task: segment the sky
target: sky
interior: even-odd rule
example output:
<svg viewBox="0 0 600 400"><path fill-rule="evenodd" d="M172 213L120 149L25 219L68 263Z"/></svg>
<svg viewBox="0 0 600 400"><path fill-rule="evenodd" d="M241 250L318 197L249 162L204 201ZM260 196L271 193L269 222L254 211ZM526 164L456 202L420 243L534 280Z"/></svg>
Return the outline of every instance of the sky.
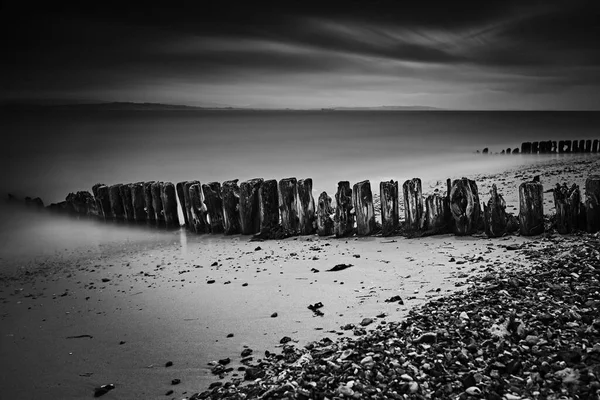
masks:
<svg viewBox="0 0 600 400"><path fill-rule="evenodd" d="M0 64L0 102L19 101L75 102L124 101L213 106L292 108L403 106L417 105L454 109L521 109L600 110L600 1L432 1L354 1L313 3L309 1L237 2L163 2L161 7L146 3L145 7L107 1L67 5L52 1L38 9L28 2L2 2L1 19L3 60Z"/></svg>

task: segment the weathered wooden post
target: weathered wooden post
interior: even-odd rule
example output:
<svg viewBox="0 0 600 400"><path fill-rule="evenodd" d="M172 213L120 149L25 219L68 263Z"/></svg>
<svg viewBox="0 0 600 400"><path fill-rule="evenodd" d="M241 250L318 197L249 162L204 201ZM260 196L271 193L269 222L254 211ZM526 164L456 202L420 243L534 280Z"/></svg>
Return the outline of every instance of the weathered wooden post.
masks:
<svg viewBox="0 0 600 400"><path fill-rule="evenodd" d="M565 149L564 153L571 153L572 151L572 141L570 140L566 140L564 141Z"/></svg>
<svg viewBox="0 0 600 400"><path fill-rule="evenodd" d="M177 183L176 184L176 191L178 200L183 213L184 221L185 226L189 229L191 229L191 225L189 219L189 215L187 211L187 207L185 199L185 190L184 186L186 183L186 181L182 181Z"/></svg>
<svg viewBox="0 0 600 400"><path fill-rule="evenodd" d="M519 154L519 148L515 148L512 150L512 154Z"/></svg>
<svg viewBox="0 0 600 400"><path fill-rule="evenodd" d="M592 141L593 140L589 139L585 141L585 152L587 153L591 153L592 151Z"/></svg>
<svg viewBox="0 0 600 400"><path fill-rule="evenodd" d="M90 216L96 215L96 204L95 200L93 196L90 192L86 191L79 191L75 193L69 193L66 197L65 203L66 202L68 211L72 214L89 217Z"/></svg>
<svg viewBox="0 0 600 400"><path fill-rule="evenodd" d="M397 231L399 224L398 196L399 194L397 181L389 180L391 181L384 181L380 182L380 195L381 207L382 229L382 236L389 236Z"/></svg>
<svg viewBox="0 0 600 400"><path fill-rule="evenodd" d="M480 223L481 213L481 208L478 193L478 189L475 181L465 178L453 181L450 196L450 209L454 222L454 226L456 235L468 235L476 232Z"/></svg>
<svg viewBox="0 0 600 400"><path fill-rule="evenodd" d="M313 182L311 178L298 180L297 186L298 202L298 207L299 229L301 235L309 235L314 233L316 228L315 209L314 199L312 193Z"/></svg>
<svg viewBox="0 0 600 400"><path fill-rule="evenodd" d="M580 153L584 153L585 151L585 141L586 140L583 139L579 140L579 151Z"/></svg>
<svg viewBox="0 0 600 400"><path fill-rule="evenodd" d="M284 230L291 234L296 234L298 231L299 221L298 216L297 193L297 182L296 178L284 178L279 181L279 205L281 213L281 224Z"/></svg>
<svg viewBox="0 0 600 400"><path fill-rule="evenodd" d="M585 188L586 190L586 203L587 225L587 232L594 233L600 231L600 175L591 175L586 180Z"/></svg>
<svg viewBox="0 0 600 400"><path fill-rule="evenodd" d="M594 153L598 153L600 150L600 148L599 143L600 143L598 139L594 139L593 141L592 148L592 152Z"/></svg>
<svg viewBox="0 0 600 400"><path fill-rule="evenodd" d="M200 182L193 184L189 187L189 194L191 210L192 219L191 223L195 232L199 234L204 233L210 233L210 224L208 220L208 211L205 204L204 204L201 186Z"/></svg>
<svg viewBox="0 0 600 400"><path fill-rule="evenodd" d="M261 178L255 178L241 183L240 188L239 209L241 233L245 235L255 234L260 232L260 212L259 191L261 184L265 181Z"/></svg>
<svg viewBox="0 0 600 400"><path fill-rule="evenodd" d="M532 149L531 153L534 154L538 154L539 150L539 142L532 142Z"/></svg>
<svg viewBox="0 0 600 400"><path fill-rule="evenodd" d="M543 186L539 181L533 180L535 181L522 183L519 187L519 193L520 209L519 218L521 235L528 236L537 235L544 232L543 205Z"/></svg>
<svg viewBox="0 0 600 400"><path fill-rule="evenodd" d="M179 228L180 226L177 203L177 198L176 189L174 184L170 182L164 182L161 187L161 194L163 206L163 210L165 218L165 221L167 228Z"/></svg>
<svg viewBox="0 0 600 400"><path fill-rule="evenodd" d="M483 154L487 154L489 153L489 149L487 147L483 149L482 152Z"/></svg>
<svg viewBox="0 0 600 400"><path fill-rule="evenodd" d="M260 235L268 235L271 231L279 226L279 206L278 199L277 180L266 180L259 186L259 201L260 223Z"/></svg>
<svg viewBox="0 0 600 400"><path fill-rule="evenodd" d="M574 153L579 153L580 151L579 146L579 142L577 140L573 140L572 143L572 148L571 152Z"/></svg>
<svg viewBox="0 0 600 400"><path fill-rule="evenodd" d="M372 193L370 184L371 183L367 180L354 184L352 193L353 207L354 206L357 225L357 235L364 236L372 234L376 228Z"/></svg>
<svg viewBox="0 0 600 400"><path fill-rule="evenodd" d="M511 148L507 148L506 150L506 154L510 154L509 155L512 153Z"/></svg>
<svg viewBox="0 0 600 400"><path fill-rule="evenodd" d="M580 226L580 222L582 218L582 213L586 213L581 200L580 190L578 185L574 184L569 188L566 184L561 185L557 184L554 190L554 198L556 213L556 228L559 233L564 234L570 233L580 228L584 229L584 226Z"/></svg>
<svg viewBox="0 0 600 400"><path fill-rule="evenodd" d="M163 182L155 182L151 184L152 204L155 215L155 221L158 226L165 226L165 218L164 207L162 197L162 190Z"/></svg>
<svg viewBox="0 0 600 400"><path fill-rule="evenodd" d="M564 140L560 140L558 144L558 153L564 153L565 151L565 142Z"/></svg>
<svg viewBox="0 0 600 400"><path fill-rule="evenodd" d="M156 224L156 216L153 204L152 189L152 185L155 181L144 182L143 188L144 192L144 204L146 215L146 221L152 225Z"/></svg>
<svg viewBox="0 0 600 400"><path fill-rule="evenodd" d="M239 192L238 179L230 180L223 182L222 189L223 213L223 219L224 233L227 235L239 234L240 232L239 198Z"/></svg>
<svg viewBox="0 0 600 400"><path fill-rule="evenodd" d="M338 190L335 197L336 199L336 211L334 219L334 232L336 237L343 237L352 235L354 227L354 215L352 201L352 191L350 187L350 183L347 181L340 181L338 184Z"/></svg>
<svg viewBox="0 0 600 400"><path fill-rule="evenodd" d="M531 152L531 146L532 146L531 142L523 142L521 145L521 153L526 154L530 154Z"/></svg>
<svg viewBox="0 0 600 400"><path fill-rule="evenodd" d="M196 180L192 180L194 181L189 181L183 182L183 197L184 199L182 204L180 202L184 216L187 215L187 219L188 223L186 225L189 230L195 231L194 220L190 195L190 187L195 184L200 184L200 182Z"/></svg>
<svg viewBox="0 0 600 400"><path fill-rule="evenodd" d="M138 182L131 185L131 191L133 210L133 217L136 222L146 222L146 215L144 195L144 182Z"/></svg>
<svg viewBox="0 0 600 400"><path fill-rule="evenodd" d="M202 184L202 189L204 197L204 201L207 208L210 221L211 231L213 233L224 233L223 220L223 203L221 195L221 184L218 182L212 182L207 184Z"/></svg>
<svg viewBox="0 0 600 400"><path fill-rule="evenodd" d="M557 141L551 141L551 150L550 148L551 153L558 153L558 148Z"/></svg>
<svg viewBox="0 0 600 400"><path fill-rule="evenodd" d="M131 193L131 183L127 184L123 184L120 188L122 201L123 201L123 208L124 212L125 220L129 222L133 222L134 220L133 205L133 201Z"/></svg>
<svg viewBox="0 0 600 400"><path fill-rule="evenodd" d="M114 219L120 221L124 220L124 216L123 201L121 195L121 184L116 184L109 187L109 196L111 211L111 215L112 213Z"/></svg>
<svg viewBox="0 0 600 400"><path fill-rule="evenodd" d="M322 192L318 198L317 219L317 231L319 236L330 236L334 234L334 221L331 216L336 213L331 204L333 200L328 196L326 192Z"/></svg>
<svg viewBox="0 0 600 400"><path fill-rule="evenodd" d="M106 219L103 212L102 206L99 199L98 194L98 187L104 185L100 183L98 183L92 186L92 194L94 199L96 211L98 217L104 219Z"/></svg>
<svg viewBox="0 0 600 400"><path fill-rule="evenodd" d="M502 237L507 231L508 220L506 212L506 203L501 194L498 194L496 184L493 184L490 193L490 198L487 204L483 202L484 214L484 226L485 232L488 237Z"/></svg>
<svg viewBox="0 0 600 400"><path fill-rule="evenodd" d="M447 227L446 204L445 199L437 194L427 196L425 200L426 218L426 224L427 230L433 233L437 233L442 231Z"/></svg>
<svg viewBox="0 0 600 400"><path fill-rule="evenodd" d="M96 191L95 195L99 208L99 212L102 217L106 220L111 220L113 217L111 207L109 189L107 186L102 184L96 187Z"/></svg>
<svg viewBox="0 0 600 400"><path fill-rule="evenodd" d="M422 194L422 189L421 180L418 178L412 178L414 179L405 181L403 185L403 192L405 216L406 224L410 230L420 230L424 228L425 221L424 202Z"/></svg>

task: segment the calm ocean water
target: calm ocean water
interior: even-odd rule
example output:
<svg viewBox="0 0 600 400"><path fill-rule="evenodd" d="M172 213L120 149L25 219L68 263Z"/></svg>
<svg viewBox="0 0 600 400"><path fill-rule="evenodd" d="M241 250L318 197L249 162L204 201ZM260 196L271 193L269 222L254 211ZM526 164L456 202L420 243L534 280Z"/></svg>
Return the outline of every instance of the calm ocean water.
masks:
<svg viewBox="0 0 600 400"><path fill-rule="evenodd" d="M204 183L238 178L242 181L251 178L279 179L287 177L313 178L315 197L324 189L333 197L338 180L348 180L353 183L369 178L374 191L378 191L378 181L392 179L401 181L415 177L430 180L442 180L502 169L536 161L534 156L485 156L474 153L485 147L498 152L509 147L519 147L522 141L596 138L600 137L600 113L556 112L493 112L271 111L36 111L0 115L0 129L3 139L0 160L0 193L12 193L20 196L41 196L45 203L62 201L69 192L88 190L97 182L108 184L153 180L177 181L197 179ZM0 256L20 241L7 239L17 224L1 219L3 233ZM102 243L109 234L87 232L95 244ZM46 230L38 228L22 232L23 238L29 238ZM58 235L51 243L59 247L71 239ZM33 248L32 239L21 248ZM53 224L53 233L63 225Z"/></svg>

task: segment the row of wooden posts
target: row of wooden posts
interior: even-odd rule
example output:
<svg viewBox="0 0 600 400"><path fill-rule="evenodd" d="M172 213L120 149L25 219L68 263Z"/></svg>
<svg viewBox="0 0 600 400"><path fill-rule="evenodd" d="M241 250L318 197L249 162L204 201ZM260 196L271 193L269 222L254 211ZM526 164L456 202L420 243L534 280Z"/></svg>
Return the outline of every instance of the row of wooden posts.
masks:
<svg viewBox="0 0 600 400"><path fill-rule="evenodd" d="M520 213L517 217L506 212L506 204L496 185L492 186L489 201L481 206L476 182L466 178L447 181L447 194L423 196L421 180L417 178L405 181L402 186L402 199L398 181L380 182L381 225L376 223L372 189L369 180L356 183L351 187L348 181L339 181L334 207L330 196L325 192L320 193L316 206L312 194L312 179L285 178L279 181L256 178L238 184L238 180L202 184L198 181L170 182L143 182L107 186L99 183L92 187L93 196L87 192L71 193L67 199L77 213L96 215L102 219L128 221L175 228L180 227L178 201L182 209L185 227L197 233L214 233L254 235L264 238L275 238L316 233L321 236L347 237L354 234L365 236L380 233L385 236L396 234L429 234L452 232L458 235L467 235L483 231L490 237L498 237L517 230L523 235L536 235L544 232L543 187L539 180L522 183L519 188ZM556 214L556 227L561 234L577 230L600 231L600 176L590 176L586 182L586 198L584 203L578 186L557 185L554 191ZM400 224L400 200L404 203L404 224Z"/></svg>
<svg viewBox="0 0 600 400"><path fill-rule="evenodd" d="M520 148L502 150L500 154L540 154L573 153L600 153L600 141L597 139L588 139L586 140L570 140L529 142L523 142ZM485 147L482 151L483 155L489 153L489 149Z"/></svg>

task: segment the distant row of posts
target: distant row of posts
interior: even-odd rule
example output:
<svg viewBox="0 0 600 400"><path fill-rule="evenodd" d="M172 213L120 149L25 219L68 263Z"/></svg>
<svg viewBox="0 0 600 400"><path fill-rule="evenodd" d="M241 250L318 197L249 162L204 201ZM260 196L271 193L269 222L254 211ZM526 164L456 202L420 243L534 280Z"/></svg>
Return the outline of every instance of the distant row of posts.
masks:
<svg viewBox="0 0 600 400"><path fill-rule="evenodd" d="M496 185L492 186L489 200L482 205L476 182L467 178L447 180L445 193L423 196L421 180L417 178L405 181L401 186L394 180L381 182L379 186L381 223L376 223L372 188L368 180L351 185L347 180L339 182L334 202L326 192L322 192L315 203L312 192L313 179L286 178L279 181L257 178L239 183L238 179L202 184L196 180L176 183L155 181L111 185L95 184L90 192L70 193L63 205L76 214L95 216L107 221L123 221L169 228L179 228L182 222L187 229L198 234L253 235L260 239L275 239L298 235L334 236L338 237L380 235L386 236L395 235L417 236L450 233L464 236L484 231L488 237L497 237L517 231L522 235L537 235L544 232L549 223L544 219L543 200L543 187L538 179L519 185L519 216L506 213L506 204ZM561 234L579 230L600 231L600 176L590 176L586 181L584 200L578 186L559 185L553 190L556 210L555 227ZM400 201L404 207L404 222L400 221ZM182 212L183 222L179 218L179 208Z"/></svg>
<svg viewBox="0 0 600 400"><path fill-rule="evenodd" d="M518 148L502 150L500 154L551 154L582 153L596 153L600 152L600 141L597 139L588 139L586 140L570 140L550 141L528 142L522 142L520 150ZM488 154L490 149L484 148L482 151L483 154Z"/></svg>

